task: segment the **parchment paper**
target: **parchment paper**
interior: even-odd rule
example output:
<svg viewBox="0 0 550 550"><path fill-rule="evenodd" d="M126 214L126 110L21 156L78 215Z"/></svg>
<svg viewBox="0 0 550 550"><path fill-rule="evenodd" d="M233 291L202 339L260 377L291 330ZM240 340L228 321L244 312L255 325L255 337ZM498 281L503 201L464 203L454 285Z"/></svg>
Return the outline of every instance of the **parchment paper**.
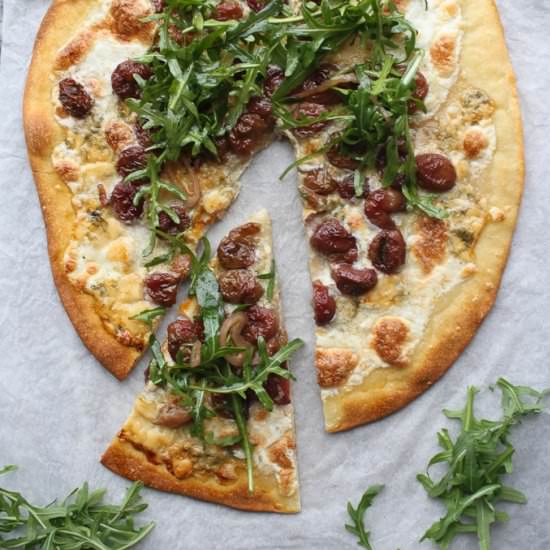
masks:
<svg viewBox="0 0 550 550"><path fill-rule="evenodd" d="M366 516L376 550L430 548L432 543L418 543L423 532L442 512L438 504L429 500L415 478L436 451L435 431L447 423L440 410L463 405L467 384L486 386L503 374L516 383L550 386L550 240L549 236L550 88L550 0L500 0L499 5L519 83L525 123L527 176L524 200L509 262L496 305L472 343L445 378L407 408L385 420L338 435L325 435L312 358L312 330L306 248L294 175L281 184L276 178L293 159L289 145L278 143L258 156L242 180L242 194L223 222L209 233L213 242L260 207L268 207L274 219L274 236L289 334L306 339L307 348L292 363L299 381L294 385L303 512L293 517L244 513L174 495L144 489L144 496L151 505L145 517L154 518L158 527L140 548L165 550L268 549L357 549L356 540L344 530L347 499L356 502L370 483L386 483L386 488ZM0 85L0 182L0 464L15 463L22 467L17 474L0 479L0 485L20 489L32 499L45 503L88 480L95 486L107 486L112 496L120 497L128 483L99 465L99 457L128 414L135 395L142 388L144 361L124 383L119 383L99 365L81 343L64 312L51 277L42 218L26 156L21 120L21 98L35 33L49 2L45 0L5 0ZM550 418L545 415L526 422L516 435L516 470L510 482L528 493L528 505L511 507L512 520L494 529L494 549L550 550L549 494L550 486ZM458 550L478 548L474 538L466 537L452 547Z"/></svg>

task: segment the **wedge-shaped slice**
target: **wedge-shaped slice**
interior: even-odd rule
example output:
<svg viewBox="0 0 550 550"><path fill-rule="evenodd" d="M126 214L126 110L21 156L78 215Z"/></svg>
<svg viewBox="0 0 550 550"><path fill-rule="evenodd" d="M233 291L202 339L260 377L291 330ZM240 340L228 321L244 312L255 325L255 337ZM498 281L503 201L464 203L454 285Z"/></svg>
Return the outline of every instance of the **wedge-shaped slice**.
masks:
<svg viewBox="0 0 550 550"><path fill-rule="evenodd" d="M190 298L180 306L181 316L169 326L167 339L162 346L155 341L146 388L137 399L130 417L102 458L102 463L113 471L130 479L142 481L149 486L247 510L283 512L297 512L300 506L295 448L295 438L287 359L302 343L298 339L288 343L282 320L280 298L275 279L270 222L267 212L261 211L247 223L234 229L220 242L216 257L208 264L208 246L202 258L194 260Z"/></svg>
<svg viewBox="0 0 550 550"><path fill-rule="evenodd" d="M373 108L380 100L373 90L385 88L399 94L400 84L391 84L386 77L350 93L349 104L363 114L345 131L336 123L320 122L291 132L299 159L300 191L304 201L304 217L311 247L310 268L314 290L316 329L315 365L323 403L326 430L336 432L379 419L403 407L434 384L454 362L474 335L494 302L510 246L523 185L523 147L519 106L512 70L493 1L428 2L413 0L398 3L409 21L418 29L418 44L424 51L416 78L414 98L424 100L423 109L408 106L407 120L411 130L407 147L389 139L382 147L367 146L368 132L361 129L364 123L372 132ZM302 88L300 112L311 115L333 109L333 95L327 95L326 85L344 76L347 68L362 58L368 67L370 53L358 40L331 54ZM414 161L414 172L409 174L407 156ZM387 121L388 112L377 112ZM491 41L482 40L489 32Z"/></svg>

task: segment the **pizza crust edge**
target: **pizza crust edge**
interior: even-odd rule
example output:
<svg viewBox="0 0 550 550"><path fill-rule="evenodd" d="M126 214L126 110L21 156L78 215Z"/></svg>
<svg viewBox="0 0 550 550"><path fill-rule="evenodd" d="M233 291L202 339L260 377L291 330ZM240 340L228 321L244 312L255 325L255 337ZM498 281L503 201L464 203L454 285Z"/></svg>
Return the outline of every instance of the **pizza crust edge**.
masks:
<svg viewBox="0 0 550 550"><path fill-rule="evenodd" d="M486 225L476 246L477 273L438 302L438 311L430 320L421 347L413 357L408 367L390 367L374 370L360 386L356 386L349 392L327 397L323 404L326 430L330 432L343 431L365 423L380 419L404 407L435 383L452 365L475 335L481 323L493 305L507 261L522 195L524 179L524 154L522 122L515 75L510 60L498 11L494 0L462 0L464 39L460 61L461 79L484 89L495 102L494 122L497 134L497 145L493 162L485 177L489 184L483 195L489 199L490 204L506 212L505 220Z"/></svg>
<svg viewBox="0 0 550 550"><path fill-rule="evenodd" d="M224 485L215 481L215 476L208 478L200 478L192 477L185 479L178 479L169 472L162 464L158 465L149 462L144 454L134 449L131 444L115 438L101 459L101 463L112 471L130 480L139 480L149 487L190 497L247 511L289 513L296 513L300 511L300 503L299 498L296 494L285 498L277 495L275 486L260 476L255 476L255 490L253 494L249 494L245 471L240 473L238 479L230 484Z"/></svg>
<svg viewBox="0 0 550 550"><path fill-rule="evenodd" d="M106 329L96 310L94 298L77 288L68 280L64 265L64 255L71 237L75 216L71 201L71 192L52 167L51 155L54 148L62 139L62 132L54 117L54 105L51 99L51 73L58 52L70 39L81 24L95 7L97 3L84 0L54 0L43 19L34 44L33 53L26 84L23 103L23 118L28 154L47 231L48 251L55 284L65 309L80 338L97 360L119 379L126 377L142 354L137 348L123 345Z"/></svg>

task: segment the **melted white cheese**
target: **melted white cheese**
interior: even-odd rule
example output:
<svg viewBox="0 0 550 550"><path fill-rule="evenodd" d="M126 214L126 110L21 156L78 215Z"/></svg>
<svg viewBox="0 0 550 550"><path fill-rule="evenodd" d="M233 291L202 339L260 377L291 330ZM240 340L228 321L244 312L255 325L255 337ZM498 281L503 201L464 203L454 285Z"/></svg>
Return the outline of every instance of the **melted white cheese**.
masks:
<svg viewBox="0 0 550 550"><path fill-rule="evenodd" d="M361 360L343 386L321 390L322 399L337 394L352 386L361 384L371 371L378 368L389 367L370 346L372 330L377 321L386 317L397 317L406 324L409 330L408 341L402 352L403 357L409 356L420 342L437 300L463 281L462 272L467 263L450 255L445 262L436 266L429 275L424 275L418 264L410 254L403 272L403 288L409 289L406 298L396 305L381 308L360 304L356 316L352 322L339 323L337 317L329 331L323 332L318 331L317 342L320 347L345 347L360 352ZM410 234L406 239L408 251L417 237Z"/></svg>
<svg viewBox="0 0 550 550"><path fill-rule="evenodd" d="M87 54L81 62L72 66L60 76L60 80L64 78L73 78L84 86L93 97L95 102L91 115L83 119L76 119L72 117L57 117L58 124L76 131L84 131L89 130L91 125L100 121L106 121L116 118L121 118L118 114L118 97L112 92L111 81L111 75L116 66L126 60L141 56L147 51L148 46L138 42L122 42L105 33L98 36ZM53 86L54 101L59 104L57 86Z"/></svg>
<svg viewBox="0 0 550 550"><path fill-rule="evenodd" d="M111 75L116 66L123 61L141 56L147 51L148 45L138 42L121 42L105 31L96 33L89 50L80 62L57 75L57 79L72 78L83 85L95 102L90 114L82 119L66 116L57 116L58 123L77 136L81 136L82 147L72 148L67 141L60 144L53 150L52 159L54 166L69 162L77 167L78 178L66 182L73 195L72 202L76 210L79 225L88 223L89 211L98 205L98 185L102 184L108 197L120 178L115 171L111 153L105 139L105 128L111 121L124 119L119 109L119 100L112 90ZM92 227L84 234L77 230L78 236L71 241L65 255L65 261L76 262L76 268L67 275L76 284L84 284L84 288L105 303L106 298L105 289L117 287L119 281L131 272L143 278L146 273L142 251L147 247L149 232L143 224L126 225L115 222L117 226L116 237L118 244L126 249L128 262L109 258L112 243L103 238L104 226ZM89 28L106 17L112 1L106 0L93 12L87 23ZM91 151L92 156L109 156L109 161L91 161L86 155ZM124 316L124 306L109 299L112 307ZM58 89L56 84L52 89L52 100L59 106ZM160 243L157 252L161 254L166 247ZM132 314L133 306L127 305L128 315ZM135 303L143 305L143 295ZM77 142L79 138L71 138Z"/></svg>
<svg viewBox="0 0 550 550"><path fill-rule="evenodd" d="M424 0L412 0L404 13L406 17L418 31L417 40L417 46L426 52L420 66L420 70L429 82L429 92L425 100L427 114L418 113L417 117L421 120L432 117L447 98L449 91L456 81L459 73L459 59L462 37L462 21L460 9L457 2L453 0L430 0L428 10L426 10ZM454 50L454 68L449 76L440 76L430 57L430 48L437 39L444 35L455 37L456 43ZM449 6L455 6L456 10L451 10ZM450 15L451 11L455 11L454 15Z"/></svg>
<svg viewBox="0 0 550 550"><path fill-rule="evenodd" d="M271 412L261 419L256 418L258 410L262 408L261 405L255 404L250 408L250 417L248 423L249 436L253 439L262 442L254 447L254 463L260 470L266 473L273 473L276 477L277 481L281 484L281 476L283 469L280 465L274 462L270 456L269 448L290 433L293 438L294 429L293 420L294 413L292 404L281 406L276 404ZM293 448L286 448L286 455L292 465L292 470L296 471L296 454ZM293 478L291 485L290 494L294 493L297 487L297 479Z"/></svg>
<svg viewBox="0 0 550 550"><path fill-rule="evenodd" d="M97 23L102 22L109 13L112 4L112 0L100 0L98 6L89 16L83 24L86 27L90 27Z"/></svg>
<svg viewBox="0 0 550 550"><path fill-rule="evenodd" d="M463 149L451 152L451 159L455 165L462 161L468 162L469 173L474 177L478 177L492 163L496 147L496 130L492 120L484 119L477 124L469 127L465 130L474 130L484 136L487 141L487 146L480 152L478 156L473 159L468 159L464 153Z"/></svg>
<svg viewBox="0 0 550 550"><path fill-rule="evenodd" d="M86 279L86 289L93 292L100 285L107 283L115 283L129 273L137 274L141 278L145 277L147 271L143 266L142 250L147 246L149 235L148 228L138 225L125 227L123 234L114 241L99 248L94 242L87 239L79 241L75 249L78 255L78 267L69 277L74 280L79 279L90 264L97 265L97 272ZM109 251L112 244L117 242L125 247L128 252L129 261L122 261L109 258Z"/></svg>

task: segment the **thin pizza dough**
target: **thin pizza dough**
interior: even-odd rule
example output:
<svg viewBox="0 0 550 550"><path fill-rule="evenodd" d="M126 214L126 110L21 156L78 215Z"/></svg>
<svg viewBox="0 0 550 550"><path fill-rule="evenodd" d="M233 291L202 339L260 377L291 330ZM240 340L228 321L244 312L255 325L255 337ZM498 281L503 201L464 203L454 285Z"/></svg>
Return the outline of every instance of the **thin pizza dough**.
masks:
<svg viewBox="0 0 550 550"><path fill-rule="evenodd" d="M248 406L247 428L250 440L253 445L254 479L254 492L248 490L246 467L242 451L237 445L223 447L193 436L191 424L191 412L182 405L182 399L150 381L135 403L131 415L102 458L102 463L116 473L133 480L139 480L152 487L246 510L290 513L299 511L300 505L296 459L293 409L287 380L272 377L266 383L266 390L275 402L270 412L257 401L252 401ZM227 238L232 238L238 232L260 229L252 234L254 254L253 263L245 270L224 268L217 257L210 262L227 300L243 299L243 287L234 281L244 276L255 283L244 290L244 298L251 306L249 311L259 308L273 311L278 321L276 334L266 334L268 350L272 353L287 340L282 322L282 311L278 287L272 267L273 261L270 220L266 211L261 211L242 226L233 230ZM205 421L205 429L214 440L223 440L239 434L235 419L226 413L223 402L212 400L210 393L207 398L210 409L216 411L216 415ZM198 307L195 300L189 299L180 306L181 317L173 323L163 350L168 361L174 362L174 345L182 342L182 333L197 315ZM235 326L232 320L237 315L246 318L245 312L235 312L235 306L225 302L226 324ZM271 285L258 277L271 271L273 277ZM232 363L238 364L234 355Z"/></svg>
<svg viewBox="0 0 550 550"><path fill-rule="evenodd" d="M48 249L55 283L67 312L82 340L98 360L120 379L126 376L142 353L148 334L145 325L127 320L133 315L151 306L143 301L141 277L133 277L133 255L139 253L125 241L124 227L104 225L102 217L95 226L105 233L102 239L105 244L100 255L105 259L111 258L112 275L106 277L108 284L93 291L87 281L103 267L96 262L85 262L77 281L72 275L77 269L77 259L68 255L71 244L90 229L94 232L93 212L100 207L99 197L86 197L97 184L93 180L106 181L114 177L114 159L103 140L90 141L89 136L93 131L74 131L59 122L59 100L55 97L60 75L80 65L101 38L108 43L95 57L100 61L107 62L107 71L112 71L118 59L108 60L115 53L110 51L109 44L119 46L119 59L143 53L152 39L150 29L144 36L132 21L125 27L121 18L114 18L110 10L110 2L81 0L54 0L43 22L37 37L26 87L24 103L24 122L29 156L40 199L48 235ZM111 101L112 92L104 74L92 74L90 79L98 84L96 99L97 121L94 126L101 126L102 111ZM114 293L127 295L112 304L119 314L111 315L102 305L97 293ZM136 16L144 15L143 10L136 10ZM113 2L115 6L123 6L123 2ZM58 155L66 147L67 155ZM111 243L122 239L110 249ZM132 311L123 305L125 301Z"/></svg>

